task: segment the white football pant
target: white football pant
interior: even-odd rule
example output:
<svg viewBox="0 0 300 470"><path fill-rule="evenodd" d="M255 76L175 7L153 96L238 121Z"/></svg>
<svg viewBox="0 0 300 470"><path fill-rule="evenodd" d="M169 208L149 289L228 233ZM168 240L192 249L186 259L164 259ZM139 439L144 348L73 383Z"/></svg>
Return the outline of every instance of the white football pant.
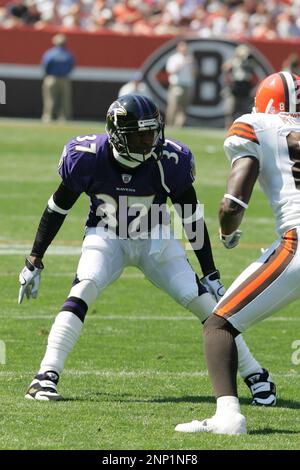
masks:
<svg viewBox="0 0 300 470"><path fill-rule="evenodd" d="M253 263L236 279L216 306L215 313L225 318L239 331L244 331L252 325L266 318L275 312L286 306L293 301L300 298L300 249L298 241L299 239L300 227L287 231L282 238L274 242L269 249L264 252L257 261Z"/></svg>
<svg viewBox="0 0 300 470"><path fill-rule="evenodd" d="M78 264L77 277L80 282L71 289L69 296L79 297L89 306L105 288L120 277L125 267L132 266L138 267L154 285L168 293L174 300L183 306L188 308L191 301L202 294L206 300L200 304L203 311L200 320L205 320L211 313L215 305L214 301L201 284L197 283L196 275L186 257L185 251L179 242L173 238L166 240L136 239L112 239L103 237L103 230L96 228L88 228L82 247L82 254ZM192 303L193 310L199 310L199 303L194 308Z"/></svg>

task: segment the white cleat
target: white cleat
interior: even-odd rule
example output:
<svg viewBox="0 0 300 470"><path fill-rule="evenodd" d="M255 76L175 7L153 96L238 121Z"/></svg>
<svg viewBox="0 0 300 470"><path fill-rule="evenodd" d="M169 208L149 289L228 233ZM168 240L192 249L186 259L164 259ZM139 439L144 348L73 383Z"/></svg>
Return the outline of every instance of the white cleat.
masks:
<svg viewBox="0 0 300 470"><path fill-rule="evenodd" d="M205 432L203 433L226 434L233 435L244 434L247 432L246 425L246 419L242 414L238 413L230 413L230 414L219 416L215 415L211 418L200 421L196 420L186 423L179 424L175 427L175 431L181 432L192 433Z"/></svg>
<svg viewBox="0 0 300 470"><path fill-rule="evenodd" d="M59 375L53 371L48 371L42 374L37 374L31 383L26 393L25 397L26 399L42 401L59 401L63 399L61 395L57 392L57 384L59 379Z"/></svg>

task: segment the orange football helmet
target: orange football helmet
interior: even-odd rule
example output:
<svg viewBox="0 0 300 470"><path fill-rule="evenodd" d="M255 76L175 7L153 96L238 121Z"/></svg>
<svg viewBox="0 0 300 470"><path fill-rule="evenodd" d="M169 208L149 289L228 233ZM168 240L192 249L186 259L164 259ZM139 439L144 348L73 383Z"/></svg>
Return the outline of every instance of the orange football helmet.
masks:
<svg viewBox="0 0 300 470"><path fill-rule="evenodd" d="M282 112L292 113L296 113L300 112L300 78L299 76L286 71L282 71L270 75L263 80L256 91L254 111L260 113L269 113L274 114Z"/></svg>

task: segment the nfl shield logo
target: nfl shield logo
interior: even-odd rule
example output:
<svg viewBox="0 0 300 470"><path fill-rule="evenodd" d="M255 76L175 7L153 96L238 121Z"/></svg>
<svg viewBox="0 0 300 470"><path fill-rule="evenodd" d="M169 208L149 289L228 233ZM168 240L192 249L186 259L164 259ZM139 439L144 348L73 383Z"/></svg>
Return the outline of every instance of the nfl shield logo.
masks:
<svg viewBox="0 0 300 470"><path fill-rule="evenodd" d="M122 179L125 184L128 184L131 180L132 179L132 175L126 174L122 174Z"/></svg>

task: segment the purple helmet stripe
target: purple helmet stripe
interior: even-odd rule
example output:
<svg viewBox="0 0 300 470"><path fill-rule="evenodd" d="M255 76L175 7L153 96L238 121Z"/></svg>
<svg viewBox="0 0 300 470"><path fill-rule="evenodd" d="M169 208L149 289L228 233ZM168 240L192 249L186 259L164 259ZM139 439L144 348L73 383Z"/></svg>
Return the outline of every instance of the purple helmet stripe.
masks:
<svg viewBox="0 0 300 470"><path fill-rule="evenodd" d="M142 97L140 97L142 101L144 106L147 110L147 114L151 115L152 113L151 106L150 108L149 103L147 99L141 96Z"/></svg>
<svg viewBox="0 0 300 470"><path fill-rule="evenodd" d="M144 112L143 107L140 101L141 97L142 96L136 95L135 97L135 101L138 106L140 114L141 114L141 117L144 117Z"/></svg>

